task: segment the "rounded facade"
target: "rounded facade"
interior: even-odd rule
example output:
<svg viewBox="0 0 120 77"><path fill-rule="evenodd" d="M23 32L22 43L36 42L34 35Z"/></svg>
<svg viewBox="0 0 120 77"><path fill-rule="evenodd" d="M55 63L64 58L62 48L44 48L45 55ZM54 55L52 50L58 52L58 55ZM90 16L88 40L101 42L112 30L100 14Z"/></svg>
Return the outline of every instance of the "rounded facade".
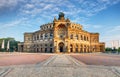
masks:
<svg viewBox="0 0 120 77"><path fill-rule="evenodd" d="M63 14L61 12L58 19L54 18L53 22L51 23L45 24L41 26L40 25L40 30L37 31L32 33L25 33L24 36L24 40L23 51L34 52L46 52L48 53L57 52L55 53L64 52L72 53L76 52L80 53L84 52L82 53L89 52L104 52L105 50L105 45L104 43L100 43L99 40L99 33L91 33L86 31L82 29L82 25L73 23L72 22L71 23L69 19L65 19ZM21 49L20 47L19 45L19 49Z"/></svg>

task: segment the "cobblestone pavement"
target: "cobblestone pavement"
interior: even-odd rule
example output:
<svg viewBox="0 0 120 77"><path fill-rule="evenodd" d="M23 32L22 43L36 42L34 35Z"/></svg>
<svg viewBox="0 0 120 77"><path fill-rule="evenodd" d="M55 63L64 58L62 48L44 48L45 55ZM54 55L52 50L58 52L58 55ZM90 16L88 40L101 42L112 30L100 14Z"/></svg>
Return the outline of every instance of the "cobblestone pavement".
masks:
<svg viewBox="0 0 120 77"><path fill-rule="evenodd" d="M17 65L30 64L35 64L41 62L45 60L51 56L52 56L52 54L48 54L36 53L5 53L7 54L2 53L1 55L0 53L0 66L6 66L13 65Z"/></svg>
<svg viewBox="0 0 120 77"><path fill-rule="evenodd" d="M120 67L113 66L109 67L111 66L100 66L90 65L86 65L83 63L75 59L68 55L62 54L57 55L57 54L53 56L46 60L46 61L35 64L29 65L22 65L12 66L8 66L0 67L0 77L120 77Z"/></svg>
<svg viewBox="0 0 120 77"><path fill-rule="evenodd" d="M86 54L72 54L71 56L84 63L88 65L98 65L111 66L120 66L120 55L109 54L97 53L88 53Z"/></svg>

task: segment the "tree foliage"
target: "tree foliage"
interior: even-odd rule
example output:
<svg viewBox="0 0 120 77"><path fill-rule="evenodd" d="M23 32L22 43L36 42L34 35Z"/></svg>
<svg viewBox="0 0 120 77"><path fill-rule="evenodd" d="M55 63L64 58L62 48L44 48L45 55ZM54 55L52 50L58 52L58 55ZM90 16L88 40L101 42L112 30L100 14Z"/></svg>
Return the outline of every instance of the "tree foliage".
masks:
<svg viewBox="0 0 120 77"><path fill-rule="evenodd" d="M120 54L120 48L119 46L118 51Z"/></svg>
<svg viewBox="0 0 120 77"><path fill-rule="evenodd" d="M9 51L11 51L11 52L15 50L16 52L18 48L18 45L19 41L17 41L13 38L1 38L0 41L0 51L2 51L1 46L2 46L2 42L4 39L5 43L5 48L4 49L6 52L7 48L7 44L9 40L10 42L10 47Z"/></svg>
<svg viewBox="0 0 120 77"><path fill-rule="evenodd" d="M105 48L105 51L112 51L112 48Z"/></svg>

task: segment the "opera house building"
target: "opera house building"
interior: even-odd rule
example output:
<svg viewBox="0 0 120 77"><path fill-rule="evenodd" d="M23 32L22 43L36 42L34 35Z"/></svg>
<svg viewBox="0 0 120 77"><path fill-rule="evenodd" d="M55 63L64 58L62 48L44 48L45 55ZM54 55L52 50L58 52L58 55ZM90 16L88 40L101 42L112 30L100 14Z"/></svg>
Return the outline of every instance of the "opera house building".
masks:
<svg viewBox="0 0 120 77"><path fill-rule="evenodd" d="M24 33L24 42L19 43L18 46L18 51L25 52L31 52L48 53L61 53L59 52L68 53L78 53L95 52L104 52L105 50L105 43L103 42L99 42L99 33L94 33L88 32L84 30L83 31L83 26L79 24L73 23L67 18L65 18L64 13L60 12L58 18L54 18L53 21L53 22L46 24L41 25L39 30L34 32L29 33L29 32Z"/></svg>

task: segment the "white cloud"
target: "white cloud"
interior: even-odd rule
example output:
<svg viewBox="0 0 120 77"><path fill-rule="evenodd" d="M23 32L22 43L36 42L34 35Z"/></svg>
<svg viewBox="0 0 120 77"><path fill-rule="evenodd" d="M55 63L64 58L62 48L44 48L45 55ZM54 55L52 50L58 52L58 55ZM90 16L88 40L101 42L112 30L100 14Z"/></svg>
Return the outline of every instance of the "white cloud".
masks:
<svg viewBox="0 0 120 77"><path fill-rule="evenodd" d="M21 23L21 20L17 20L15 21L10 22L3 24L5 23L1 23L0 25L3 25L1 27L6 28L10 27L19 26L17 25ZM2 29L3 28L1 28L1 29Z"/></svg>
<svg viewBox="0 0 120 77"><path fill-rule="evenodd" d="M0 8L4 7L15 6L17 5L17 0L0 0Z"/></svg>
<svg viewBox="0 0 120 77"><path fill-rule="evenodd" d="M96 25L88 24L84 24L85 28L88 29L92 29L93 33L94 32L96 31L100 33L100 42L105 42L106 43L106 47L110 47L111 44L110 43L111 41L118 40L120 41L120 26L114 26L100 25Z"/></svg>
<svg viewBox="0 0 120 77"><path fill-rule="evenodd" d="M28 9L30 9L34 8L34 5L33 4L27 4L24 6Z"/></svg>
<svg viewBox="0 0 120 77"><path fill-rule="evenodd" d="M47 10L45 9L49 10L47 9L52 9L53 5L49 5L51 4L47 5L42 9Z"/></svg>
<svg viewBox="0 0 120 77"><path fill-rule="evenodd" d="M3 30L5 28L15 27L21 25L22 23L22 25L28 22L28 19L27 18L23 18L21 19L12 21L5 23L0 23L1 28L0 29ZM30 25L25 25L28 26Z"/></svg>
<svg viewBox="0 0 120 77"><path fill-rule="evenodd" d="M59 12L61 12L61 11L68 15L74 15L72 16L78 15L82 15L87 16L85 17L91 16L107 8L112 5L117 3L120 2L120 0L94 0L96 1L88 0L73 0L75 1L67 0L46 0L40 1L36 0L32 0L28 2L31 4L28 4L28 3L24 6L23 4L23 6L20 10L21 13L23 13L23 15L30 14L29 17L31 14L32 18L34 16L41 15L41 17L44 13L46 16L45 12L48 12L47 15L52 16ZM29 9L29 8L33 8L34 9ZM79 18L80 17L76 18L79 19Z"/></svg>
<svg viewBox="0 0 120 77"><path fill-rule="evenodd" d="M0 24L0 25L4 25L0 28L5 27L3 28L19 26L21 24L23 24L27 26L30 26L30 23L36 23L36 21L35 20L37 20L37 23L39 26L38 21L39 23L41 22L42 24L44 20L45 24L47 21L52 19L54 15L55 16L58 15L58 12L64 12L66 15L66 17L71 18L72 22L81 22L81 25L83 25L85 29L91 28L97 30L101 29L102 26L100 25L92 24L94 25L90 24L86 24L85 21L88 20L89 16L92 16L103 10L107 9L108 7L113 5L119 2L120 2L120 0L0 0L0 9L7 7L8 8L13 8L17 6L20 2L24 2L24 4L20 5L18 16L22 18L23 17L27 17L27 20L21 19L6 23L4 23ZM119 31L120 27L118 26L117 28L113 28L111 32L110 33L114 32L114 33L118 33L115 31ZM110 39L108 38L111 37L112 39L111 35L107 35L107 33L105 33L104 36L109 36L104 38ZM32 22L30 22L33 18L37 18ZM36 19L40 18L41 21L40 21ZM118 38L117 36L118 34L116 36L116 38ZM109 31L108 29L105 30ZM70 16L72 17L69 17ZM103 38L103 35L102 36Z"/></svg>
<svg viewBox="0 0 120 77"><path fill-rule="evenodd" d="M119 32L120 32L120 26L115 26L111 27L107 33Z"/></svg>
<svg viewBox="0 0 120 77"><path fill-rule="evenodd" d="M69 15L75 15L79 14L80 15L91 16L105 9L110 6L119 2L120 2L120 0L94 0L96 1L88 0L72 0L74 1L68 0L43 0L44 1L38 0L29 0L31 1L27 0L0 0L0 8L2 8L6 7L11 8L11 7L13 8L19 4L20 2L24 2L25 3L21 5L20 12L21 12L20 14L24 13L22 14L26 15L24 14L34 14L30 16L35 16L41 13L43 13L47 11L48 11L50 15L57 13L61 11L64 12Z"/></svg>
<svg viewBox="0 0 120 77"><path fill-rule="evenodd" d="M24 2L26 1L23 0L0 0L0 9L9 8L10 9L14 9L14 7L16 7L19 3Z"/></svg>
<svg viewBox="0 0 120 77"><path fill-rule="evenodd" d="M38 26L34 23L30 21L30 20L26 18L22 18L22 19L11 21L10 21L6 23L0 23L0 37L14 37L18 39L16 40L21 39L22 41L23 33L25 32L29 32L29 29L31 31L35 31L35 28L37 31L39 29L39 25L37 22ZM34 26L33 27L33 25L34 25ZM36 28L37 28L38 29L36 29ZM18 38L19 37L21 38Z"/></svg>
<svg viewBox="0 0 120 77"><path fill-rule="evenodd" d="M85 29L86 29L99 30L104 27L103 26L103 25L91 24L84 24L83 22L82 26L83 24Z"/></svg>
<svg viewBox="0 0 120 77"><path fill-rule="evenodd" d="M104 27L104 29L102 29L103 33L102 32L101 40L104 40L106 42L114 40L120 40L120 26L112 26L108 27Z"/></svg>

